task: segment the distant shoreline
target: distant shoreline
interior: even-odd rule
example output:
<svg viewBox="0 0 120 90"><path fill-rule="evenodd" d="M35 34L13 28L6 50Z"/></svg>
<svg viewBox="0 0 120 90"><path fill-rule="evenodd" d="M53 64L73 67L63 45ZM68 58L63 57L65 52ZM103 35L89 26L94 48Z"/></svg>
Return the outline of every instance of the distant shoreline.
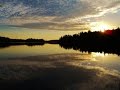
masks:
<svg viewBox="0 0 120 90"><path fill-rule="evenodd" d="M120 55L120 28L116 28L118 29L111 30L107 30L104 32L98 31L92 32L90 31L86 32L82 32L78 34L71 35L67 35L63 36L58 40L50 40L46 41L43 39L34 39L30 38L25 40L21 39L12 39L5 37L0 37L0 48L4 48L9 46L20 45L34 46L36 45L53 44L58 44L62 47L66 49L72 49L81 51L94 52L99 52L110 53Z"/></svg>

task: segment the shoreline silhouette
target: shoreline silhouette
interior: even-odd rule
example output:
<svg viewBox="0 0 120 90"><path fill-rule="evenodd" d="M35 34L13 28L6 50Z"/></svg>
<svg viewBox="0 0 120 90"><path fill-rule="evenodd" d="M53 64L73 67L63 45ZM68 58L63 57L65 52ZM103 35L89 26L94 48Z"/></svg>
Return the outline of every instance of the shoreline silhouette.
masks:
<svg viewBox="0 0 120 90"><path fill-rule="evenodd" d="M70 35L66 35L60 38L59 41L60 46L66 49L71 49L83 51L94 52L102 52L107 53L111 54L109 53L120 55L120 42L119 44L120 40L120 28L116 28L118 29L108 30L103 31L105 32L98 31L92 32L90 31L86 32L82 32L78 34Z"/></svg>
<svg viewBox="0 0 120 90"><path fill-rule="evenodd" d="M41 46L45 44L59 44L62 48L69 49L80 50L78 51L84 52L82 51L89 52L99 52L103 53L102 52L110 54L115 54L120 55L120 28L116 28L118 29L106 30L104 32L98 31L90 32L92 31L78 33L78 34L71 35L67 35L63 36L58 40L49 40L47 41L43 39L35 39L31 38L27 39L11 39L7 37L0 37L0 48L3 48L11 46L20 45L25 45L30 46L41 45Z"/></svg>

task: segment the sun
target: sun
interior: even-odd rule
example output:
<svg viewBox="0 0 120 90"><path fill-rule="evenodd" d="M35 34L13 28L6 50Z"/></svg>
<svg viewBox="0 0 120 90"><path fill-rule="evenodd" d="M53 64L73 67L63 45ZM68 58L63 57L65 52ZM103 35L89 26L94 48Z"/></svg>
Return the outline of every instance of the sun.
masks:
<svg viewBox="0 0 120 90"><path fill-rule="evenodd" d="M110 26L108 24L101 22L95 22L97 23L92 23L91 26L91 30L94 31L99 31L104 32L106 30L110 29Z"/></svg>
<svg viewBox="0 0 120 90"><path fill-rule="evenodd" d="M101 23L102 24L98 25L98 29L103 32L104 32L104 31L109 29L109 26L107 24Z"/></svg>

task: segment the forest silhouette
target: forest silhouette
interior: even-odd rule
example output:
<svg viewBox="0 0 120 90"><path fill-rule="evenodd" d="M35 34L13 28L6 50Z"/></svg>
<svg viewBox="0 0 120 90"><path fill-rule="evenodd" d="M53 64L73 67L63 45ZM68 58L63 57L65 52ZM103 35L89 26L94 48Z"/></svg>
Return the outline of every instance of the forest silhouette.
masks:
<svg viewBox="0 0 120 90"><path fill-rule="evenodd" d="M100 52L116 54L120 55L120 28L116 28L118 29L106 30L104 32L98 31L92 32L90 31L86 32L82 32L78 34L70 35L66 35L60 38L59 41L60 46L66 49L71 49L83 51L94 52Z"/></svg>
<svg viewBox="0 0 120 90"><path fill-rule="evenodd" d="M62 47L66 49L71 49L88 52L99 52L110 53L120 55L120 28L116 28L118 29L106 30L104 32L98 31L90 32L92 31L77 33L79 34L70 35L66 35L59 38L61 39L57 40L52 40L46 41L43 39L31 39L33 38L25 39L11 39L7 37L0 37L0 48L4 48L9 46L18 45L26 45L30 46L39 45L43 45L47 43L52 44L58 44Z"/></svg>

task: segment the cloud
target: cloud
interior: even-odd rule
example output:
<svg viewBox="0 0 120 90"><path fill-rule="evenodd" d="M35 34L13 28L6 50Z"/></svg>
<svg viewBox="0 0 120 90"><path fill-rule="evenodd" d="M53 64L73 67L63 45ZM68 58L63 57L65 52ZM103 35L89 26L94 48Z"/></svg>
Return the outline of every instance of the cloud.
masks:
<svg viewBox="0 0 120 90"><path fill-rule="evenodd" d="M8 24L13 25L19 26L27 28L31 28L52 29L56 29L60 30L64 29L69 30L73 29L75 30L80 29L85 27L81 25L78 25L79 24L84 22L85 26L86 24L86 22L82 20L84 20L90 18L94 18L102 16L108 13L113 13L118 11L119 8L120 10L120 1L118 0L79 0L29 0L15 0L11 1L7 0L0 0L0 3L4 5L1 7L0 8L0 23ZM71 22L76 24L76 25L71 25L71 23ZM75 26L79 26L79 28ZM66 24L70 23L69 25ZM58 24L59 23L61 24ZM32 26L34 27L31 27Z"/></svg>
<svg viewBox="0 0 120 90"><path fill-rule="evenodd" d="M51 16L29 16L31 17L27 16L23 17L18 16L20 17L15 17L4 19L2 19L2 23L3 22L7 24L14 25L21 25L29 23L39 23L46 22L50 22L55 18L57 17Z"/></svg>
<svg viewBox="0 0 120 90"><path fill-rule="evenodd" d="M15 25L15 27L20 27L34 29L47 30L64 30L62 31L66 30L70 30L68 31L73 30L87 30L91 28L88 27L88 23L59 23L55 22L57 23L53 22L43 22L39 23L30 23L19 25Z"/></svg>

